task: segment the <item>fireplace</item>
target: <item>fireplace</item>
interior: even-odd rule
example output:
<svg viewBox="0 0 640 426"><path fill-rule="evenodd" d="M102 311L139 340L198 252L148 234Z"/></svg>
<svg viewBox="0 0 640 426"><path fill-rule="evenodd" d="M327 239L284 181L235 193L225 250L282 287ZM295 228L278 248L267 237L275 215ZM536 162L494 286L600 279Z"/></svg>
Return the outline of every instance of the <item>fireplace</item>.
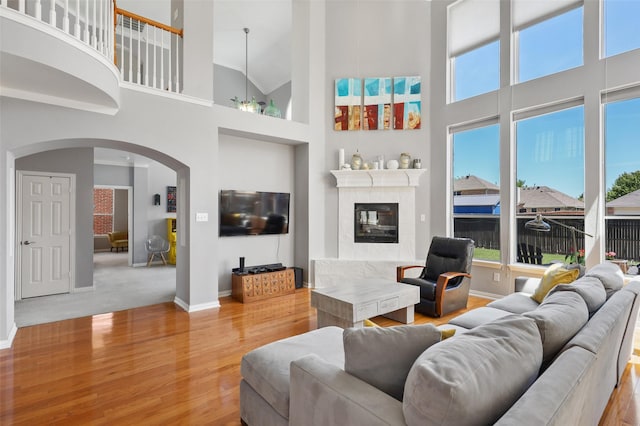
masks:
<svg viewBox="0 0 640 426"><path fill-rule="evenodd" d="M354 243L387 243L398 244L398 203L354 203Z"/></svg>

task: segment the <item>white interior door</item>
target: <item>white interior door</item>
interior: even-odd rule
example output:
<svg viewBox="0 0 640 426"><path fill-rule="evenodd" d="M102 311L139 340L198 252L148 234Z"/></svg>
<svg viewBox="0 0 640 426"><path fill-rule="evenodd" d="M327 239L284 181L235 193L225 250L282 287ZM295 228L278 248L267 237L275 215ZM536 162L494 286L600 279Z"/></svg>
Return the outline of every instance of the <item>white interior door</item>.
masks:
<svg viewBox="0 0 640 426"><path fill-rule="evenodd" d="M70 263L71 235L71 176L48 176L23 174L21 181L21 204L20 257L21 267L20 271L21 297L24 298L70 292L71 285Z"/></svg>

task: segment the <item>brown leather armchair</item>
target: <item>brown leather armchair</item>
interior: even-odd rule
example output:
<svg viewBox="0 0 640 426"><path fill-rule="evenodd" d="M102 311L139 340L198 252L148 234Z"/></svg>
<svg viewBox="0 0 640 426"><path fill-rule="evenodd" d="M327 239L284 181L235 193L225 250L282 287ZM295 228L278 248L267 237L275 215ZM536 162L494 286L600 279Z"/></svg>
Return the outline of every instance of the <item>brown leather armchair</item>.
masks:
<svg viewBox="0 0 640 426"><path fill-rule="evenodd" d="M440 317L452 311L466 308L470 287L470 273L474 249L474 241L467 238L449 238L436 236L432 240L425 266L397 266L397 282L415 285L420 287L420 301L415 307L415 311L433 317ZM424 268L418 278L404 277L405 271L413 268Z"/></svg>

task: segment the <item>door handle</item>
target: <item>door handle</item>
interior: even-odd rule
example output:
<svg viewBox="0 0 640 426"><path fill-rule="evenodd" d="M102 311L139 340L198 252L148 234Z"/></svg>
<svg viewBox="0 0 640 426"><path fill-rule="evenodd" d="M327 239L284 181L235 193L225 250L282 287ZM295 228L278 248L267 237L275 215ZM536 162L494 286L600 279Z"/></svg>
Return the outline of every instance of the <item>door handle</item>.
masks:
<svg viewBox="0 0 640 426"><path fill-rule="evenodd" d="M25 241L21 243L24 245L28 245L33 244L36 242L30 241Z"/></svg>

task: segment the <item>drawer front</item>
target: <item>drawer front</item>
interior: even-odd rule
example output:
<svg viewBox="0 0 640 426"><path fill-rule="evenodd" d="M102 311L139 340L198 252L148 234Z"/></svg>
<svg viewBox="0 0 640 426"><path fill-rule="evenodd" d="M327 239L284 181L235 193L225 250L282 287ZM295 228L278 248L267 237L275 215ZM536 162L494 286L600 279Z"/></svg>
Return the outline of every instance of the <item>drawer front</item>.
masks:
<svg viewBox="0 0 640 426"><path fill-rule="evenodd" d="M400 308L399 297L397 296L395 297L390 298L380 301L380 311L381 313L385 313L397 310Z"/></svg>
<svg viewBox="0 0 640 426"><path fill-rule="evenodd" d="M355 322L370 318L374 316L378 316L379 308L378 302L371 302L366 304L361 305L356 308L356 317L353 322Z"/></svg>

